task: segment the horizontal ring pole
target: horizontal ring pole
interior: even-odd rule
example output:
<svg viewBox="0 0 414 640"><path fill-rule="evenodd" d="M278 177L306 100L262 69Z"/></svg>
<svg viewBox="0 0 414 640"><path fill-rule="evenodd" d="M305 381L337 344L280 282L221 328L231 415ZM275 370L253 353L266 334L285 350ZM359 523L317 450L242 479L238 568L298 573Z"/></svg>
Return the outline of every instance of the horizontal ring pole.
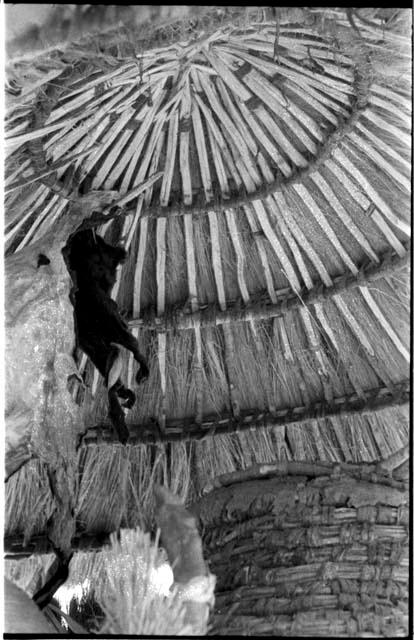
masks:
<svg viewBox="0 0 414 640"><path fill-rule="evenodd" d="M330 403L321 401L305 406L280 408L272 412L253 409L241 411L240 416L236 418L228 413L217 416L206 417L201 424L196 424L193 419L169 420L165 426L165 432L161 433L155 421L144 425L132 424L127 425L130 432L129 444L183 441L194 439L200 439L206 436L223 434L255 428L270 428L283 425L321 419L339 415L343 417L374 412L383 409L408 404L410 395L410 380L405 380L395 385L392 390L385 386L369 390L364 390L365 399L360 398L356 393L336 398ZM97 425L88 430L83 437L81 446L114 442L118 440L105 425Z"/></svg>
<svg viewBox="0 0 414 640"><path fill-rule="evenodd" d="M361 266L357 275L349 274L344 274L333 279L333 286L327 286L320 282L311 290L303 289L297 294L288 288L275 293L283 296L274 305L266 294L266 299L247 306L241 306L239 300L229 305L225 311L221 311L217 305L201 306L198 312L186 313L187 307L182 307L175 311L168 312L162 317L157 317L153 309L148 313L143 312L140 318L128 319L129 328L139 328L143 330L173 331L191 329L252 320L263 320L279 316L284 316L288 312L300 306L320 303L333 296L347 291L358 286L364 286L382 277L389 276L409 264L410 254L410 244L406 244L406 254L402 257L395 255L393 251L384 253L379 264L372 261Z"/></svg>

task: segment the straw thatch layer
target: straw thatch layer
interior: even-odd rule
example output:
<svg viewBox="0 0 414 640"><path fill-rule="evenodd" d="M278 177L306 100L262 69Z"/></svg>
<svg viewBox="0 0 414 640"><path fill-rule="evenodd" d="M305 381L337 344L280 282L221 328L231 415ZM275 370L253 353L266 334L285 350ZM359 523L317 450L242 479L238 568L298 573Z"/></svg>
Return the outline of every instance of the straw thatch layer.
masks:
<svg viewBox="0 0 414 640"><path fill-rule="evenodd" d="M410 15L402 10L213 7L194 19L137 31L116 27L74 44L51 48L29 63L19 59L8 65L21 94L12 96L6 124L7 151L5 253L17 255L48 233L55 222L68 219L72 200L92 189L119 192L116 205L84 222L113 243L122 242L130 252L113 293L150 364L150 377L137 391L137 402L126 418L133 437L127 448L113 443L101 427L108 426L106 391L102 379L84 355L76 354L85 385L73 384L72 395L83 415L78 431L93 427L69 464L78 471L71 495L76 526L73 545L79 548L100 544L119 527L153 528L154 482L161 482L190 503L230 472L242 474L258 463L380 462L408 444L409 345L408 288L411 177L409 132L411 128ZM305 471L291 483L278 484L272 498L235 493L233 521L220 512L204 538L220 574L217 627L222 632L284 634L400 634L406 630L407 605L406 498L396 506L389 496L406 482L403 474L380 487L371 481L368 504L346 505L345 492L329 501L327 494L339 477L309 479ZM48 462L31 461L6 485L6 547L10 552L47 551L48 520L57 507L48 483ZM133 358L125 358L122 375L132 388L135 372ZM286 510L280 508L280 495L287 496Z"/></svg>
<svg viewBox="0 0 414 640"><path fill-rule="evenodd" d="M366 391L385 385L390 388L408 378L408 344L409 332L408 317L401 313L405 292L397 280L381 279L361 288L357 287L327 298L309 298L313 303L307 312L293 297L286 299L288 304L263 309L259 314L271 317L280 308L282 314L270 320L249 319L248 309L244 312L245 322L236 323L236 313L232 323L215 326L200 327L200 342L203 422L208 422L215 412L220 420L229 410L229 389L232 385L240 411L276 412L283 409L322 402L332 403L333 399L356 392L362 400ZM164 394L169 425L191 422L197 411L198 388L195 373L198 366L195 332L168 332L166 336L166 391L160 386L158 355L161 333L146 330L139 333L143 350L150 362L150 378L139 390L137 404L128 415L127 424L145 427L150 420L160 421ZM88 420L91 426L106 423L106 405L97 403L88 389L84 403L85 411L93 410ZM103 391L101 382L94 390L95 379L87 372L86 383L99 399ZM230 349L229 336L233 342Z"/></svg>
<svg viewBox="0 0 414 640"><path fill-rule="evenodd" d="M372 462L387 458L408 443L408 415L406 410L394 408L362 416L334 417L228 434L185 443L158 444L152 447L145 445L123 446L111 444L83 447L78 454L78 480L75 511L77 519L77 529L73 543L76 548L84 533L93 537L86 544L92 547L100 542L93 535L109 533L120 527L141 527L147 529L153 526L154 499L152 489L155 482L166 484L189 505L212 483L213 478L221 474L246 469L252 464L271 461L320 460L343 462ZM38 481L39 471L33 462L25 467L25 476L16 476L6 487L6 503L8 507L6 537L6 551L23 552L21 534L25 531L28 551L41 552L46 550L47 542L38 535L45 532L50 510L53 506L53 499L48 493L48 486ZM19 491L36 482L37 503L23 502Z"/></svg>

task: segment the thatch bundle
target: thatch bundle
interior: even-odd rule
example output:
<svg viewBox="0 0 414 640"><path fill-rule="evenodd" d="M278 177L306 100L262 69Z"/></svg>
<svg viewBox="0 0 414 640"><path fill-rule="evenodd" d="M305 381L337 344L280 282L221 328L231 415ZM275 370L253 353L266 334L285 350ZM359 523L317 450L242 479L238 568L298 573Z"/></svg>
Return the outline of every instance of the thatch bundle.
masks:
<svg viewBox="0 0 414 640"><path fill-rule="evenodd" d="M118 527L153 527L153 484L161 481L190 504L221 474L241 471L253 464L272 461L379 462L404 447L408 441L409 358L408 275L410 250L410 13L404 10L231 7L187 8L187 16L159 15L152 24L129 25L100 24L94 35L75 42L70 20L49 47L30 59L13 57L7 65L14 89L6 122L6 260L15 259L70 215L71 208L91 190L118 192L116 204L84 221L112 243L123 242L129 253L113 293L150 365L150 378L137 389L137 402L125 418L131 435L127 448L114 443L108 418L106 389L96 369L80 351L76 360L85 385L72 380L71 395L78 406L84 439L68 463L78 473L72 483L73 548L96 547ZM10 479L6 488L6 549L11 552L48 551L47 523L60 504L47 481L47 456L31 461ZM132 357L125 357L123 374L132 388L136 369ZM306 632L330 633L330 623L317 617ZM344 591L321 595L320 607L331 609ZM355 630L345 619L335 631ZM361 561L361 549L349 562ZM277 626L279 634L292 627Z"/></svg>

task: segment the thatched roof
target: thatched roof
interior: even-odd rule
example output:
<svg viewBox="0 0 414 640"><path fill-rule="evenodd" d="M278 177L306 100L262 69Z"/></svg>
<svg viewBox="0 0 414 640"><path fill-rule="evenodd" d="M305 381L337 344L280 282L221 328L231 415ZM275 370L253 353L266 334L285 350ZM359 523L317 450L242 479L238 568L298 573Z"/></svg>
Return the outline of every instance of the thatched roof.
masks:
<svg viewBox="0 0 414 640"><path fill-rule="evenodd" d="M410 250L410 96L408 11L379 14L373 8L350 13L340 9L217 8L146 32L115 27L91 38L49 48L31 59L10 59L9 71L22 91L12 97L7 119L6 256L18 252L45 234L56 219L67 214L69 201L91 190L119 190L119 204L93 223L110 242L123 241L130 253L113 292L150 363L150 378L138 389L138 401L127 417L132 445L126 452L109 442L106 389L95 367L79 351L79 366L87 386L73 389L89 431L78 454L81 473L77 515L89 532L142 522L135 505L146 503L152 480L158 472L188 498L198 494L212 476L270 459L370 460L385 458L408 442L409 331L407 274ZM10 481L8 532L42 532L50 505L46 493L36 523L24 524L23 505L14 511L17 486L40 476L35 462ZM132 357L124 363L124 373L132 387L134 367ZM137 197L136 188L153 175L156 179L147 191ZM153 449L140 445L150 441L158 442Z"/></svg>

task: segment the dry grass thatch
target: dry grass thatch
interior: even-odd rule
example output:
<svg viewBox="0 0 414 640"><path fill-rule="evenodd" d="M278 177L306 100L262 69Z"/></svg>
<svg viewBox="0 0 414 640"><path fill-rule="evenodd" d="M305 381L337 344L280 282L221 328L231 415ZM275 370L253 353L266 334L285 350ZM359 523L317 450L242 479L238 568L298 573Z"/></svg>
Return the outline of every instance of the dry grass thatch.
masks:
<svg viewBox="0 0 414 640"><path fill-rule="evenodd" d="M408 443L409 338L410 168L411 90L409 33L411 14L404 10L363 9L349 13L342 9L212 8L195 17L189 9L189 16L166 26L100 29L99 35L39 52L38 57L10 59L8 71L17 87L6 116L6 255L17 253L43 235L68 209L68 200L93 189L118 191L122 205L99 218L99 232L112 242L123 241L130 252L114 292L150 364L150 377L138 390L138 401L126 418L133 437L126 449L114 443L100 427L108 427L106 393L102 380L82 353L78 362L87 390L74 388L86 428L92 428L78 452L79 475L74 500L78 533L110 532L121 527L152 527L154 481L161 481L191 503L215 476L271 460L366 462L385 458ZM44 532L53 504L41 465L31 462L6 487L6 535L27 537ZM159 171L162 175L144 194L134 195L135 188ZM132 357L124 362L124 375L131 385L135 372Z"/></svg>
<svg viewBox="0 0 414 640"><path fill-rule="evenodd" d="M405 409L395 408L362 416L357 415L346 419L335 417L290 424L283 426L209 437L186 445L180 442L168 444L127 446L102 444L82 448L78 455L79 480L77 494L74 498L77 532L73 545L86 534L107 534L121 527L130 528L139 526L146 530L153 528L154 497L152 489L156 481L168 486L188 504L194 502L217 475L248 468L252 464L265 462L293 460L352 462L377 462L402 448L408 441L408 417ZM6 485L6 550L18 552L22 550L20 534L26 531L26 538L33 541L32 551L47 550L47 545L41 534L45 531L50 511L55 506L46 484L41 484L38 479L41 472L33 462L25 467L25 483L17 476ZM22 487L32 485L36 488L36 501L21 502Z"/></svg>

